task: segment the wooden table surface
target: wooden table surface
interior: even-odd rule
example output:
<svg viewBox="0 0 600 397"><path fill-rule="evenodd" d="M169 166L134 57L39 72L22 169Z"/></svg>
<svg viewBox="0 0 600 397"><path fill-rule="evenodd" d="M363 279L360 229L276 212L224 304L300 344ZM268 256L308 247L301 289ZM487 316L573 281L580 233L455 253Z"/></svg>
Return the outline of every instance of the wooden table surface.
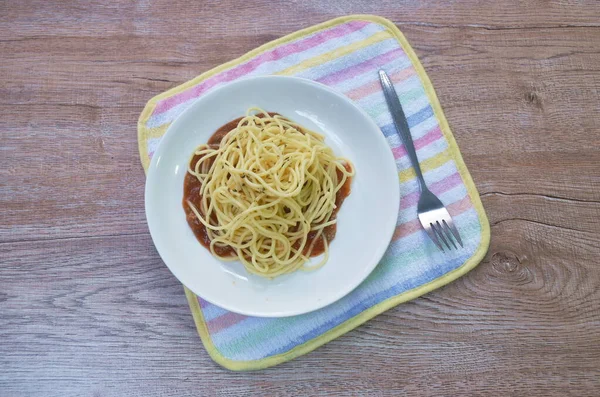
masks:
<svg viewBox="0 0 600 397"><path fill-rule="evenodd" d="M595 0L419 1L413 0L355 1L112 1L7 1L0 1L0 209L0 396L313 395L457 395L600 396L600 2ZM330 18L351 13L375 13L393 20L407 36L432 80L490 218L492 239L487 257L474 271L445 287L394 309L307 355L266 371L234 374L212 362L199 341L182 288L157 255L148 232L143 207L144 175L138 156L135 123L147 99L272 39Z"/></svg>

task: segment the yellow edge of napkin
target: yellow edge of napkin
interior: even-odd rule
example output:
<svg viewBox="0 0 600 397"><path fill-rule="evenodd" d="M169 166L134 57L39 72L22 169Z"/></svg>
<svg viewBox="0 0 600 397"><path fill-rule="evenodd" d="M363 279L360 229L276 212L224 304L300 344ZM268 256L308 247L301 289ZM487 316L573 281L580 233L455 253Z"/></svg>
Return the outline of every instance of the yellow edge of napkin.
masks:
<svg viewBox="0 0 600 397"><path fill-rule="evenodd" d="M478 193L451 131L433 87L417 56L404 36L394 23L383 17L359 14L336 18L320 24L304 29L265 44L236 59L208 71L185 83L152 98L145 107L138 121L138 139L141 162L146 172L149 166L146 138L150 130L144 125L152 113L158 101L171 96L197 84L214 75L248 60L261 53L281 44L295 40L312 33L354 20L365 20L382 25L397 39L417 71L438 121L443 134L447 141L454 160L478 215L482 231L481 242L474 254L462 266L428 283L385 300L315 338L284 353L258 360L246 361L235 361L222 356L212 341L200 308L196 295L184 286L185 291L201 341L213 360L227 369L238 371L245 371L263 369L285 362L307 353L348 332L376 316L399 304L413 299L446 285L470 271L484 258L490 244L490 226Z"/></svg>

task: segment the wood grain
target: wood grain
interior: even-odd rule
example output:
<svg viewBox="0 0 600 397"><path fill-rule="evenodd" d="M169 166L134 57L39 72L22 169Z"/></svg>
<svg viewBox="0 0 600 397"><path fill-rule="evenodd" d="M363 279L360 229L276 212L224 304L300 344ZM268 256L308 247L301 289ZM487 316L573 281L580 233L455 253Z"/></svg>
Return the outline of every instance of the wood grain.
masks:
<svg viewBox="0 0 600 397"><path fill-rule="evenodd" d="M239 2L146 1L126 2L68 0L60 2L32 1L0 3L0 134L0 396L314 395L557 395L596 396L600 387L600 234L597 229L600 213L600 4L596 1L399 1L283 2L259 0ZM376 13L397 22L418 54L433 83L481 195L492 226L492 243L486 259L468 275L437 291L386 312L352 332L297 360L257 373L232 373L213 363L200 344L181 286L159 259L147 231L143 208L144 175L137 155L136 120L148 98L270 40L333 17L352 13Z"/></svg>

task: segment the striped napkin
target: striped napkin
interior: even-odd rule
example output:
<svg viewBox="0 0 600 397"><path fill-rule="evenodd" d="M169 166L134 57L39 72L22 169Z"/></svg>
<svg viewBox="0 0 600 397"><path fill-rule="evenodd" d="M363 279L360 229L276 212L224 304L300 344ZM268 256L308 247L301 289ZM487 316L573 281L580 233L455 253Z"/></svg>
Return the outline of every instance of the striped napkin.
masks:
<svg viewBox="0 0 600 397"><path fill-rule="evenodd" d="M365 110L381 129L395 157L401 186L400 210L392 243L374 272L355 290L339 301L318 311L303 315L278 319L250 317L230 312L203 300L186 289L186 293L202 342L213 359L227 368L234 370L260 369L286 361L308 352L347 332L387 309L433 290L465 274L480 262L488 248L490 236L489 225L478 194L462 158L431 84L417 57L404 37L394 24L383 18L366 15L356 15L332 20L295 33L262 46L239 58L209 71L186 83L155 97L147 104L138 122L138 134L141 160L146 170L157 146L170 123L199 97L213 89L241 77L277 74L302 77L322 83L347 96ZM393 125L376 73L381 67L388 72L402 103L428 185L447 207L459 230L465 245L462 250L441 253L422 229L417 218L416 206L419 194L414 172Z"/></svg>

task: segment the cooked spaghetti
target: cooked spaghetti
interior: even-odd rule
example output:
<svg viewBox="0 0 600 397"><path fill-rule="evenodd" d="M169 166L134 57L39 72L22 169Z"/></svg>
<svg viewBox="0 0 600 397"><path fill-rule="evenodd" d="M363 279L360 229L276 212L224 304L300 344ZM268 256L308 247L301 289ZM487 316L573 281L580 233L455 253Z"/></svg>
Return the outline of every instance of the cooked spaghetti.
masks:
<svg viewBox="0 0 600 397"><path fill-rule="evenodd" d="M335 235L336 214L349 191L354 169L349 160L337 156L324 142L324 137L299 125L280 115L252 107L235 125L229 124L215 134L208 143L199 146L192 157L184 188L184 203L189 223L199 240L220 260L240 260L249 272L270 278L300 269L316 269L328 260L328 245ZM318 265L308 266L308 258L323 253L323 257Z"/></svg>

